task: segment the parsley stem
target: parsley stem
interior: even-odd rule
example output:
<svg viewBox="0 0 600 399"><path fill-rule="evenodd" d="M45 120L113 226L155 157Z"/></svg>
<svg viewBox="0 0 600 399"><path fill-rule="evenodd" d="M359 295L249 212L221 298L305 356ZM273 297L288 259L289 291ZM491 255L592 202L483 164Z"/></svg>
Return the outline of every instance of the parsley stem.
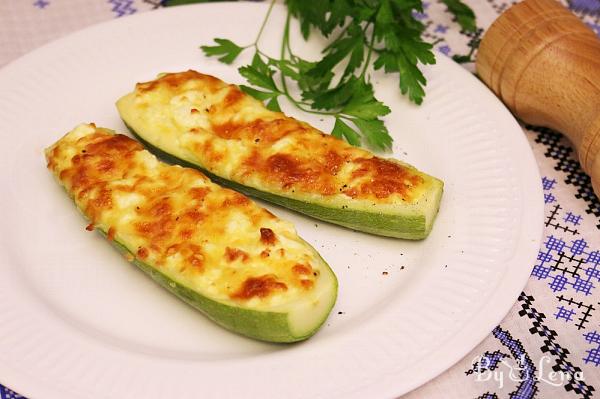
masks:
<svg viewBox="0 0 600 399"><path fill-rule="evenodd" d="M267 22L269 18L273 8L276 1L277 0L272 0L269 6L268 10L262 23L256 38L253 44L254 47L257 47Z"/></svg>
<svg viewBox="0 0 600 399"><path fill-rule="evenodd" d="M476 48L478 47L476 46L471 46L470 50L467 56L468 58L472 60L472 57Z"/></svg>
<svg viewBox="0 0 600 399"><path fill-rule="evenodd" d="M284 28L284 32L281 45L281 49L280 56L281 60L285 59L286 46L289 35L289 26L290 22L291 14L288 9L288 11L286 16L286 20ZM288 90L286 81L285 74L281 73L281 81L282 87L287 98L291 101L297 106L298 106L297 102L291 97Z"/></svg>
<svg viewBox="0 0 600 399"><path fill-rule="evenodd" d="M298 59L298 57L292 52L289 35L289 25L288 27L288 33L285 37L285 44L289 55L291 60L297 61Z"/></svg>
<svg viewBox="0 0 600 399"><path fill-rule="evenodd" d="M368 46L368 50L366 62L364 64L362 71L360 75L360 79L364 79L365 75L370 64L371 57L373 52L373 47L375 39L375 31L376 27L374 25L373 28L373 32L372 30L370 41ZM364 33L366 33L367 28L369 24L365 27Z"/></svg>
<svg viewBox="0 0 600 399"><path fill-rule="evenodd" d="M286 81L285 74L281 73L281 79L280 79L283 91L282 94L297 108L304 112L321 115L332 116L337 116L340 114L337 112L318 111L306 107L303 105L307 105L305 102L299 101L293 98L289 92ZM290 27L291 13L288 11L285 24L281 47L280 56L281 60L285 60L286 52L291 55L291 50L289 47L289 35Z"/></svg>

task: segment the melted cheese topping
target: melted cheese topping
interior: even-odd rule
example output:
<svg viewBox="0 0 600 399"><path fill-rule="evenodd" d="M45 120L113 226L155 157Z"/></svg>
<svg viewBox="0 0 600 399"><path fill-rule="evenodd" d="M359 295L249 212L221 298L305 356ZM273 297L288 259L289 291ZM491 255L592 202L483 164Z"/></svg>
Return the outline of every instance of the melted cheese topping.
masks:
<svg viewBox="0 0 600 399"><path fill-rule="evenodd" d="M380 158L367 151L350 145L344 141L323 133L307 124L265 108L261 102L244 93L236 85L229 85L214 77L193 71L167 74L151 82L137 84L135 91L119 100L118 107L124 120L147 141L169 153L200 166L221 177L264 191L299 199L305 199L325 204L363 207L375 204L390 205L401 203L405 206L415 204L427 194L427 190L435 179L398 160Z"/></svg>
<svg viewBox="0 0 600 399"><path fill-rule="evenodd" d="M250 308L268 305L277 306L291 302L297 297L311 291L318 279L323 262L312 248L297 236L294 227L237 192L219 187L198 171L162 163L135 141L123 135L114 134L106 129L97 128L93 125L79 125L46 151L48 166L75 201L78 207L90 221L89 230L98 228L107 233L107 237L125 245L134 256L157 269L171 278L214 299L243 305Z"/></svg>

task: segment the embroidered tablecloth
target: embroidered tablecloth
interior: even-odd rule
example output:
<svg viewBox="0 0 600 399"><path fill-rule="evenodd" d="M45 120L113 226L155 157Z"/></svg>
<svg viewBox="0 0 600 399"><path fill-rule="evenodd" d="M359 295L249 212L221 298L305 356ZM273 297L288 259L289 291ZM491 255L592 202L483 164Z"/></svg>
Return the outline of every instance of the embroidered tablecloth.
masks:
<svg viewBox="0 0 600 399"><path fill-rule="evenodd" d="M520 398L591 398L600 386L600 203L593 193L589 178L582 171L571 146L560 134L544 128L523 126L541 172L545 206L545 228L542 242L529 282L508 315L481 344L445 373L405 396L405 398ZM160 0L21 0L0 2L0 67L38 46L76 30L100 21L152 10L163 6ZM463 67L474 72L473 57L482 34L495 18L513 2L502 0L465 0L476 12L478 29L474 34L462 32L439 0L425 0L423 12L414 15L428 26L425 34L439 52L447 56L465 55ZM600 0L562 0L592 29L600 36ZM23 398L17 393L0 384L0 399Z"/></svg>

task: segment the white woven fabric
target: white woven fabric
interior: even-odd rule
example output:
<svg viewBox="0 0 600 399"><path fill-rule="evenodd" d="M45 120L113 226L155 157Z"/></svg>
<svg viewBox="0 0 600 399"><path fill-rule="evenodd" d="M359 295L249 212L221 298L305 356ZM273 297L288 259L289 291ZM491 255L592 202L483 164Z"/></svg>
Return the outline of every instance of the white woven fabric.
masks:
<svg viewBox="0 0 600 399"><path fill-rule="evenodd" d="M502 323L476 348L456 365L432 381L405 396L410 399L425 398L591 398L600 381L600 205L591 192L589 181L580 169L570 145L553 132L525 129L543 177L547 222L540 254L525 292ZM0 0L0 67L43 44L95 23L153 9L159 7L159 0ZM482 34L466 35L445 11L445 6L438 2L425 2L425 11L417 16L427 24L427 35L438 51L450 56L470 52L469 42L477 41ZM510 2L499 0L467 0L478 16L478 26L484 30ZM594 29L600 31L600 2L596 0L572 0L568 5ZM0 386L0 399L20 397L6 388ZM473 62L464 65L473 72Z"/></svg>

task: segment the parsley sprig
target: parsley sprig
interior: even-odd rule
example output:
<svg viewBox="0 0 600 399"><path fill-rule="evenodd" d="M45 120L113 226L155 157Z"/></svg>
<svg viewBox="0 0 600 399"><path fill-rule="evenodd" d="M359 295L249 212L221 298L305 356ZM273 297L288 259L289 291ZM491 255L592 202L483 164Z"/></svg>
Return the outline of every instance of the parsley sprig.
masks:
<svg viewBox="0 0 600 399"><path fill-rule="evenodd" d="M272 0L255 41L247 46L240 46L227 39L215 38L215 45L200 46L207 56L214 56L226 64L232 64L241 52L247 49L254 49L254 55L251 64L240 67L239 72L251 86L240 86L244 92L266 103L266 108L280 112L279 99L283 96L302 111L329 116L335 120L331 134L357 146L365 144L374 150L387 150L391 149L392 139L381 117L390 113L389 107L376 99L370 77L370 70L382 69L387 73L397 73L399 77L399 90L415 103L421 104L425 95L426 78L419 69L420 65L435 63L432 45L421 39L425 26L413 16L413 12L423 12L422 0L322 0L318 1L286 0L287 13L278 59L263 53L258 44L276 0ZM321 59L317 61L303 59L294 53L290 44L290 22L292 17L299 19L302 35L307 41L314 30L332 40L323 50ZM474 13L461 0L442 0L463 30L472 32L476 29ZM300 98L293 97L289 88L293 84L300 90Z"/></svg>

